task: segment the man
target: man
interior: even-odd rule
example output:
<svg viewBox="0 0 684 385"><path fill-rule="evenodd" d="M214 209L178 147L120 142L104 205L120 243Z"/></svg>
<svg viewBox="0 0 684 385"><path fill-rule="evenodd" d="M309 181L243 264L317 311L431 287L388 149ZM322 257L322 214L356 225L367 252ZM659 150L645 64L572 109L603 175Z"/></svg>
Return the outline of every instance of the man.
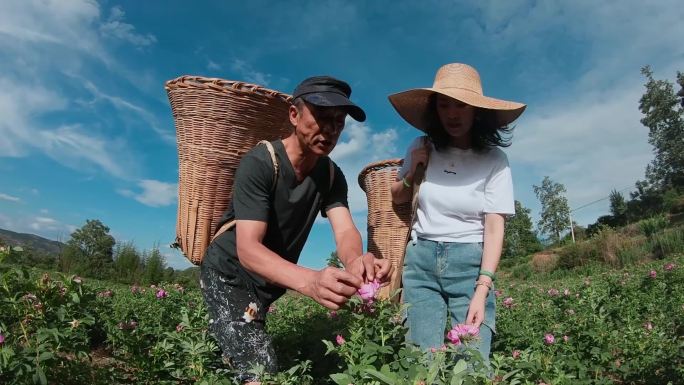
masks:
<svg viewBox="0 0 684 385"><path fill-rule="evenodd" d="M376 279L383 281L390 277L392 268L389 260L377 259L370 253L363 254L361 237L352 220L347 201L347 184L343 173L328 157L339 139L347 114L358 121L365 121L365 112L350 100L351 89L346 82L327 76L307 78L295 88L288 116L295 130L285 139L272 142L278 166L277 173L267 147L260 144L242 158L234 180L232 201L223 220L236 219L236 226L218 237L208 248L201 267L201 286L210 316L210 330L220 345L224 357L236 372L240 381L254 383L259 380L248 372L255 364L262 364L270 373L277 370L276 358L270 337L264 331L264 319L268 306L289 289L310 297L327 308L338 309L352 296L363 283ZM329 219L334 235L338 256L345 266L344 270L331 267L316 271L296 264L318 212Z"/></svg>

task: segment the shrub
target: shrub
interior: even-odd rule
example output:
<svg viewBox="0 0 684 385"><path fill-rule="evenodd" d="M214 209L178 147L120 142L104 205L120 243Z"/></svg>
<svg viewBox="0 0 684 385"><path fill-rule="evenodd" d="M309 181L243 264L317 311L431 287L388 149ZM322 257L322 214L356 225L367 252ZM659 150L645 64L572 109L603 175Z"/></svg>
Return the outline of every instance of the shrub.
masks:
<svg viewBox="0 0 684 385"><path fill-rule="evenodd" d="M596 247L596 241L590 240L569 245L559 250L558 266L565 269L571 269L576 267L583 266L590 262L598 259L598 251Z"/></svg>
<svg viewBox="0 0 684 385"><path fill-rule="evenodd" d="M639 222L639 226L642 232L646 237L650 238L654 234L667 227L669 222L666 216L662 214L660 214L644 220Z"/></svg>
<svg viewBox="0 0 684 385"><path fill-rule="evenodd" d="M650 242L651 244L651 249L656 256L660 258L675 253L684 253L684 227L676 227L678 228L669 229L661 233L653 235Z"/></svg>

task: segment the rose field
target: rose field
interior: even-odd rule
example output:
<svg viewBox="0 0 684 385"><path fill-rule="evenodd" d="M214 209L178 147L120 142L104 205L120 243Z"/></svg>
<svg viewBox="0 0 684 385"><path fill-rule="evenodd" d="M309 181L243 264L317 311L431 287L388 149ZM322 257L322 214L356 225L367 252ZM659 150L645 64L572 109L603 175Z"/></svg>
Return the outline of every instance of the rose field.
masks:
<svg viewBox="0 0 684 385"><path fill-rule="evenodd" d="M278 353L281 372L263 377L271 384L678 384L684 376L684 256L678 252L666 258L617 269L593 264L564 273L527 274L522 278L502 272L493 295L497 296L497 329L489 371L483 369L478 357L468 349L468 340L476 337L451 331L442 348L425 354L403 343L402 308L387 301L364 301L356 296L345 308L332 312L306 298L289 293L270 307L267 324ZM0 384L230 384L230 373L221 362L219 349L207 332L208 319L200 293L172 283L149 287L127 286L23 268L3 266L0 281Z"/></svg>

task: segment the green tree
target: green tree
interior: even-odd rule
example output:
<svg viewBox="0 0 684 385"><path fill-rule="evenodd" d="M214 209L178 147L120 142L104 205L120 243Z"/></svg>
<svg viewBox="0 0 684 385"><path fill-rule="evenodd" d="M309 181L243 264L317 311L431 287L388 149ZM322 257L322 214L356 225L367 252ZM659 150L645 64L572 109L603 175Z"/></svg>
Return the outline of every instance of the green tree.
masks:
<svg viewBox="0 0 684 385"><path fill-rule="evenodd" d="M646 91L639 101L639 109L644 115L640 122L649 129L649 142L654 148L655 157L647 168L646 175L648 182L658 190L663 191L672 188L684 188L684 107L680 106L680 101L675 93L673 84L665 80L654 80L651 68L647 66L640 70L647 80L645 85ZM684 84L684 73L677 72L677 80L679 84Z"/></svg>
<svg viewBox="0 0 684 385"><path fill-rule="evenodd" d="M326 261L326 265L329 266L340 268L344 267L343 266L336 251L333 251L327 259Z"/></svg>
<svg viewBox="0 0 684 385"><path fill-rule="evenodd" d="M61 270L67 272L95 278L103 278L108 277L111 272L113 260L113 248L115 244L115 240L109 233L109 228L98 220L87 220L85 225L71 234L71 238L67 242L60 256L60 261L59 266Z"/></svg>
<svg viewBox="0 0 684 385"><path fill-rule="evenodd" d="M541 204L542 208L541 216L538 225L539 231L544 234L548 234L555 243L559 242L561 238L561 232L569 226L569 213L570 211L567 199L563 194L566 192L564 185L554 182L546 175L542 182L541 186L533 186L534 191Z"/></svg>
<svg viewBox="0 0 684 385"><path fill-rule="evenodd" d="M114 275L119 282L126 283L135 283L140 281L140 277L142 270L142 262L138 251L135 247L132 242L127 242L120 245L117 244L114 256Z"/></svg>
<svg viewBox="0 0 684 385"><path fill-rule="evenodd" d="M620 225L624 225L626 222L627 207L627 203L624 197L621 193L616 190L612 190L609 197L610 201L610 210L616 224Z"/></svg>
<svg viewBox="0 0 684 385"><path fill-rule="evenodd" d="M149 253L145 252L143 257L144 261L143 279L146 284L157 284L163 281L165 277L166 262L158 247L155 246Z"/></svg>
<svg viewBox="0 0 684 385"><path fill-rule="evenodd" d="M504 237L504 249L503 256L508 257L523 256L533 253L542 249L542 246L533 229L533 224L530 215L531 210L523 206L520 201L515 200L515 214L507 217L506 221Z"/></svg>

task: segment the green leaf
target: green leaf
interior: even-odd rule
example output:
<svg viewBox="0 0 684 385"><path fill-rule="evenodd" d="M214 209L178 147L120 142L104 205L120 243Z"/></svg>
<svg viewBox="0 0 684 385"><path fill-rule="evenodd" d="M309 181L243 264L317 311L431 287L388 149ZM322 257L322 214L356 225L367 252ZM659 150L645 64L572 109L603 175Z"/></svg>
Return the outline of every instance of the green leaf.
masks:
<svg viewBox="0 0 684 385"><path fill-rule="evenodd" d="M391 379L390 375L382 373L374 369L366 369L365 372L366 373L382 381L387 384L392 384L392 385L397 383L397 380L396 375L393 375Z"/></svg>
<svg viewBox="0 0 684 385"><path fill-rule="evenodd" d="M45 361L51 359L55 357L53 353L51 352L42 352L38 357L38 361L40 362Z"/></svg>
<svg viewBox="0 0 684 385"><path fill-rule="evenodd" d="M351 383L353 383L354 379L350 376L348 374L340 373L330 374L331 379L337 384L340 385L347 385Z"/></svg>
<svg viewBox="0 0 684 385"><path fill-rule="evenodd" d="M454 375L457 375L467 370L467 364L464 359L463 361L461 358L454 367L452 372L453 372Z"/></svg>

